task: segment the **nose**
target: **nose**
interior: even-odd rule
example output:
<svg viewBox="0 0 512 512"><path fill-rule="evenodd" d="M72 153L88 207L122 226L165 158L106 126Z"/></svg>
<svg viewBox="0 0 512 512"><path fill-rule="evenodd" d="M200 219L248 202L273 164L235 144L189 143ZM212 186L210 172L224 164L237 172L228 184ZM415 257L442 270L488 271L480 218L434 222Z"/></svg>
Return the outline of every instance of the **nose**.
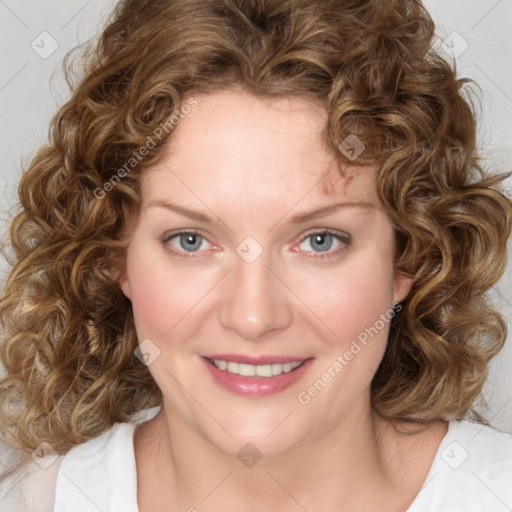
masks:
<svg viewBox="0 0 512 512"><path fill-rule="evenodd" d="M293 314L290 299L291 294L281 280L276 276L277 272L271 268L264 252L255 262L248 263L238 256L235 261L235 267L229 274L228 278L224 284L223 300L219 309L219 321L224 328L231 331L244 340L255 341L266 339L270 333L274 334L288 327L292 323Z"/></svg>

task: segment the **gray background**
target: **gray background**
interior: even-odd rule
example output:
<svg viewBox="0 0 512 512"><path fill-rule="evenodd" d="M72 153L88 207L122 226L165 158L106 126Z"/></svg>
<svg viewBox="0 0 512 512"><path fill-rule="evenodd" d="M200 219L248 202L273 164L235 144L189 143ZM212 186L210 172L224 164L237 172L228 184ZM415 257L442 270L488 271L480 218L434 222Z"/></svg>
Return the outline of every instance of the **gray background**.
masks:
<svg viewBox="0 0 512 512"><path fill-rule="evenodd" d="M112 8L113 0L0 0L0 152L0 225L3 239L15 203L16 185L20 175L21 163L29 161L40 144L46 141L49 120L56 109L69 97L61 69L61 62L67 51L100 32L103 23ZM438 46L451 54L455 59L459 75L473 78L481 88L480 145L484 161L503 171L512 171L512 0L425 0L425 4L433 16L438 28ZM490 376L484 392L491 408L485 414L496 427L512 433L512 332L505 348L493 362ZM497 304L506 317L508 324L512 326L512 263L494 293ZM512 178L506 182L508 193L512 199Z"/></svg>

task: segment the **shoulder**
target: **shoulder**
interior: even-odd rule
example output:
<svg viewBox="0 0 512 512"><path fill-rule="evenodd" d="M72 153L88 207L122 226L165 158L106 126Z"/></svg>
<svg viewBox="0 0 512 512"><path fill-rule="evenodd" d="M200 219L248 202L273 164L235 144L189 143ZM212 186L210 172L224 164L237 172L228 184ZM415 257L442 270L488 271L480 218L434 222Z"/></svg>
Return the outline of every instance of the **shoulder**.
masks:
<svg viewBox="0 0 512 512"><path fill-rule="evenodd" d="M134 452L133 439L135 429L138 424L148 420L156 414L160 408L155 407L146 410L133 417L130 422L116 424L109 430L83 444L76 446L66 454L60 466L55 492L55 512L66 512L70 510L77 512L85 512L90 510L92 502L98 510L137 510L137 476Z"/></svg>
<svg viewBox="0 0 512 512"><path fill-rule="evenodd" d="M27 464L7 477L0 474L0 509L4 512L53 512L55 488L59 468L63 457L48 453L43 457L32 457ZM0 472L3 473L13 466L19 460L21 453L0 442Z"/></svg>
<svg viewBox="0 0 512 512"><path fill-rule="evenodd" d="M464 420L451 422L450 429L452 440L456 441L459 440L468 444L470 449L475 455L489 453L490 449L495 455L511 464L510 456L512 448L512 434L500 431L492 427Z"/></svg>
<svg viewBox="0 0 512 512"><path fill-rule="evenodd" d="M502 432L490 427L464 420L450 422L449 429L440 445L428 476L422 488L408 512L467 512L487 510L507 512L512 508L512 435Z"/></svg>
<svg viewBox="0 0 512 512"><path fill-rule="evenodd" d="M1 478L1 472L14 465L20 453L0 442L0 511L5 512L67 512L71 509L75 512L91 510L91 501L102 510L110 510L111 497L117 495L120 503L136 500L136 471L133 450L133 433L136 425L148 420L156 414L160 408L156 407L139 412L127 423L118 423L98 436L71 449L67 454L59 456L48 449L42 458L34 457L26 466L5 478Z"/></svg>

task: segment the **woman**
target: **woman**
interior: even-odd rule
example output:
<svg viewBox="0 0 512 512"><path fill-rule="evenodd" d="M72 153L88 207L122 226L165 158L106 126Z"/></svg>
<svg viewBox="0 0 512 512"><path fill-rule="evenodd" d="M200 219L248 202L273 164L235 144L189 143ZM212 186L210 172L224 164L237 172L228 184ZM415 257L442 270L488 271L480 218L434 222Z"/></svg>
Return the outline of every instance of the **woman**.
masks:
<svg viewBox="0 0 512 512"><path fill-rule="evenodd" d="M12 223L13 266L0 307L4 331L1 429L6 443L23 451L28 461L4 478L4 503L20 510L90 511L237 510L465 511L504 510L511 506L512 437L491 428L472 408L486 378L488 362L502 347L506 334L503 318L487 303L485 293L504 272L512 215L511 203L499 190L500 176L487 175L477 164L474 114L459 92L462 85L450 65L431 49L434 25L419 1L158 1L122 1L96 48L90 48L82 80L53 120L53 144L42 149L22 178L19 190L22 210Z"/></svg>

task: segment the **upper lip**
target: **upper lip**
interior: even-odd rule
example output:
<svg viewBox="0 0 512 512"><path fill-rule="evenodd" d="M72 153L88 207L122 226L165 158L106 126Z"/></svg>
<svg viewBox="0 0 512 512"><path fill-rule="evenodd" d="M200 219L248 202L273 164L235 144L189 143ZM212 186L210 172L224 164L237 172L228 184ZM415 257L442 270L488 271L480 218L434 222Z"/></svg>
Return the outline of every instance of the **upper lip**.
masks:
<svg viewBox="0 0 512 512"><path fill-rule="evenodd" d="M282 364L303 361L310 358L304 357L296 357L273 355L266 355L254 356L231 354L206 354L202 356L208 359L214 359L244 364L254 365L254 366L270 364Z"/></svg>

